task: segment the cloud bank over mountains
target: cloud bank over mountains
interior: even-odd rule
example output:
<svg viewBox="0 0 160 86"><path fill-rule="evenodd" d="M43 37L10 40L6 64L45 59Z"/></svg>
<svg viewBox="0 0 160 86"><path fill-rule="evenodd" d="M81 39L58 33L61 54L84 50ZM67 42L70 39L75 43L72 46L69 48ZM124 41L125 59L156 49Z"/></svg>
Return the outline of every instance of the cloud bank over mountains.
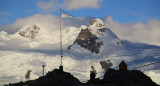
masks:
<svg viewBox="0 0 160 86"><path fill-rule="evenodd" d="M20 45L23 44L23 45L27 42L30 47L35 47L31 45L33 45L37 44L40 46L43 41L44 44L44 41L52 41L53 36L57 37L57 39L54 38L53 42L57 41L58 44L59 40L59 19L57 16L50 14L37 14L30 16L31 17L17 19L14 23L6 26L2 25L0 25L0 31L2 36L2 33L4 37L2 38L9 37L14 36L16 35L12 35L20 30L20 29L30 27L28 26L34 25L38 25L39 28L40 26L40 31L44 33L38 34L39 38L35 40L28 40L20 39L16 38L20 41L15 41L16 39L5 40L1 38L0 39L1 43L1 47L5 45L9 47L10 45L10 47L14 45L14 46L18 46L17 43ZM109 16L104 19L105 25L111 29L120 39L124 40L128 40L132 42L138 43L142 43L147 44L160 46L160 39L159 41L160 35L160 21L156 20L150 20L149 22L145 23L138 22L134 24L129 24L127 23L123 24L116 21L111 17ZM71 32L72 30L78 33L80 30L81 25L85 25L88 26L90 21L95 18L92 17L76 17L75 20L67 20L62 22L62 28L65 33L69 28ZM45 48L46 47L41 47L41 48ZM48 42L51 44L53 43ZM5 31L5 32L1 32L3 31ZM5 33L6 31L8 33ZM48 49L49 47L49 46L47 47ZM70 34L69 32L68 34ZM22 41L23 40L25 41Z"/></svg>
<svg viewBox="0 0 160 86"><path fill-rule="evenodd" d="M133 24L127 23L123 24L116 21L110 16L106 18L105 21L106 26L108 26L114 33L118 35L121 39L126 40L137 43L143 43L147 44L160 46L160 39L159 41L160 35L160 21L156 20L151 20L146 23L144 23L138 22Z"/></svg>
<svg viewBox="0 0 160 86"><path fill-rule="evenodd" d="M12 33L13 35L13 31L15 33L16 32L23 27L27 25L39 24L40 25L44 27L45 27L45 29L51 28L49 29L53 28L51 29L56 28L60 25L57 24L59 24L59 20L56 16L49 14L43 15L45 14L36 14L31 16L30 16L26 18L20 18L16 20L13 24L7 25L3 26L5 25L0 25L0 31L6 31L8 33ZM52 27L53 26L55 27Z"/></svg>

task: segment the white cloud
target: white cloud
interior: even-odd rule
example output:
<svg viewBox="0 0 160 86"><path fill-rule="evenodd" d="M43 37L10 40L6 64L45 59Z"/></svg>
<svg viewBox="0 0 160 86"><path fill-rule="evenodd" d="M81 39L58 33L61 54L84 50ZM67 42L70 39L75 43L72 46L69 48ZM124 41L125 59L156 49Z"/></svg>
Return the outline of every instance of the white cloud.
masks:
<svg viewBox="0 0 160 86"><path fill-rule="evenodd" d="M2 11L0 11L0 16L11 16L9 13Z"/></svg>
<svg viewBox="0 0 160 86"><path fill-rule="evenodd" d="M49 26L55 24L57 24L58 20L59 19L55 16L50 14L45 15L41 14L35 14L35 15L25 18L17 19L15 23L13 24L17 26L17 25L20 26L25 26L27 24L33 24L38 23L38 24L47 26L48 25Z"/></svg>
<svg viewBox="0 0 160 86"><path fill-rule="evenodd" d="M56 10L57 8L61 8L69 10L76 10L84 8L92 8L96 9L100 7L103 1L104 0L64 0L62 1L63 3L58 2L54 0L50 0L49 2L45 2L41 1L37 2L37 7L39 8L44 12L52 12Z"/></svg>
<svg viewBox="0 0 160 86"><path fill-rule="evenodd" d="M147 23L140 23L140 22L133 24L122 24L118 22L113 20L112 17L107 17L105 20L105 22L106 26L107 26L116 34L122 39L132 41L130 42L142 43L154 45L156 45L160 46L160 39L159 41L160 35L160 21L156 20L151 20Z"/></svg>
<svg viewBox="0 0 160 86"><path fill-rule="evenodd" d="M63 3L64 7L65 7L70 10L76 9L89 8L99 8L101 5L103 1L104 0L64 0L64 5Z"/></svg>
<svg viewBox="0 0 160 86"><path fill-rule="evenodd" d="M42 2L44 1L37 2L37 4L38 8L39 8L44 12L52 12L56 10L57 6L58 3L55 1L51 0L50 2Z"/></svg>
<svg viewBox="0 0 160 86"><path fill-rule="evenodd" d="M6 31L8 33L12 33L12 34L16 32L23 27L27 25L28 25L38 24L43 26L47 29L48 28L52 29L50 28L55 28L52 26L57 26L57 23L59 23L58 19L59 20L56 16L49 14L45 15L41 14L35 14L35 15L25 18L20 18L16 20L13 24L7 25L0 25L0 31Z"/></svg>
<svg viewBox="0 0 160 86"><path fill-rule="evenodd" d="M33 10L28 10L24 13L29 13L33 12Z"/></svg>

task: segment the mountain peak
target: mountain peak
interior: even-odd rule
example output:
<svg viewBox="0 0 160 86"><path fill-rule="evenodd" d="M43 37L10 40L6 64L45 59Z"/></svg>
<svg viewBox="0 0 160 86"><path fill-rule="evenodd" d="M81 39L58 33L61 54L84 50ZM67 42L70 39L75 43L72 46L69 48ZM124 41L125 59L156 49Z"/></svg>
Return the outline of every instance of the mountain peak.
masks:
<svg viewBox="0 0 160 86"><path fill-rule="evenodd" d="M79 48L76 46L79 45L80 47L90 51L91 53L95 53L97 54L102 52L100 52L101 50L104 51L101 49L108 49L118 45L119 47L119 45L123 45L121 40L108 28L106 28L102 20L100 19L95 19L91 21L89 26L87 27L88 26L83 26L82 25L81 30L79 34L73 44L68 47L68 51L69 50L73 48L77 48L75 49Z"/></svg>
<svg viewBox="0 0 160 86"><path fill-rule="evenodd" d="M90 22L90 26L88 27L102 27L100 28L104 27L104 24L102 20L100 19L95 19Z"/></svg>

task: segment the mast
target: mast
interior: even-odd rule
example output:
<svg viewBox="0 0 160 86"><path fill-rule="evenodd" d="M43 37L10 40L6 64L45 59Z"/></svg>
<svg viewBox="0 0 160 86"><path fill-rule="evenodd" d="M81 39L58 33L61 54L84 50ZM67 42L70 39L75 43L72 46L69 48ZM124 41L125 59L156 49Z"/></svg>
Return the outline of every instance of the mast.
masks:
<svg viewBox="0 0 160 86"><path fill-rule="evenodd" d="M61 7L60 9L60 58L61 56L60 62L60 66L62 66L62 56L63 58L62 53L62 37L61 24Z"/></svg>

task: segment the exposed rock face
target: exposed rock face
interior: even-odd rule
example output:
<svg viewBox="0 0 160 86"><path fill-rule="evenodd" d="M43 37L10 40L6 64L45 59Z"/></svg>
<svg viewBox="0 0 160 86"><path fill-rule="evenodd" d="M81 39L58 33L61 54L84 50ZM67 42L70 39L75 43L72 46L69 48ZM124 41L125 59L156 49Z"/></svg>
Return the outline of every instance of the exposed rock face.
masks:
<svg viewBox="0 0 160 86"><path fill-rule="evenodd" d="M77 38L78 39L83 39L81 40L86 39L92 39L90 38L94 37L96 36L92 34L89 29L82 29Z"/></svg>
<svg viewBox="0 0 160 86"><path fill-rule="evenodd" d="M32 25L34 26L29 27L24 30L20 30L18 33L20 36L31 39L34 39L35 37L38 33L40 29L37 25Z"/></svg>
<svg viewBox="0 0 160 86"><path fill-rule="evenodd" d="M90 29L86 28L88 29L82 29L74 43L77 43L79 45L83 48L87 49L93 53L99 53L101 45L103 45L103 42L99 40L99 38L95 35L91 33Z"/></svg>

